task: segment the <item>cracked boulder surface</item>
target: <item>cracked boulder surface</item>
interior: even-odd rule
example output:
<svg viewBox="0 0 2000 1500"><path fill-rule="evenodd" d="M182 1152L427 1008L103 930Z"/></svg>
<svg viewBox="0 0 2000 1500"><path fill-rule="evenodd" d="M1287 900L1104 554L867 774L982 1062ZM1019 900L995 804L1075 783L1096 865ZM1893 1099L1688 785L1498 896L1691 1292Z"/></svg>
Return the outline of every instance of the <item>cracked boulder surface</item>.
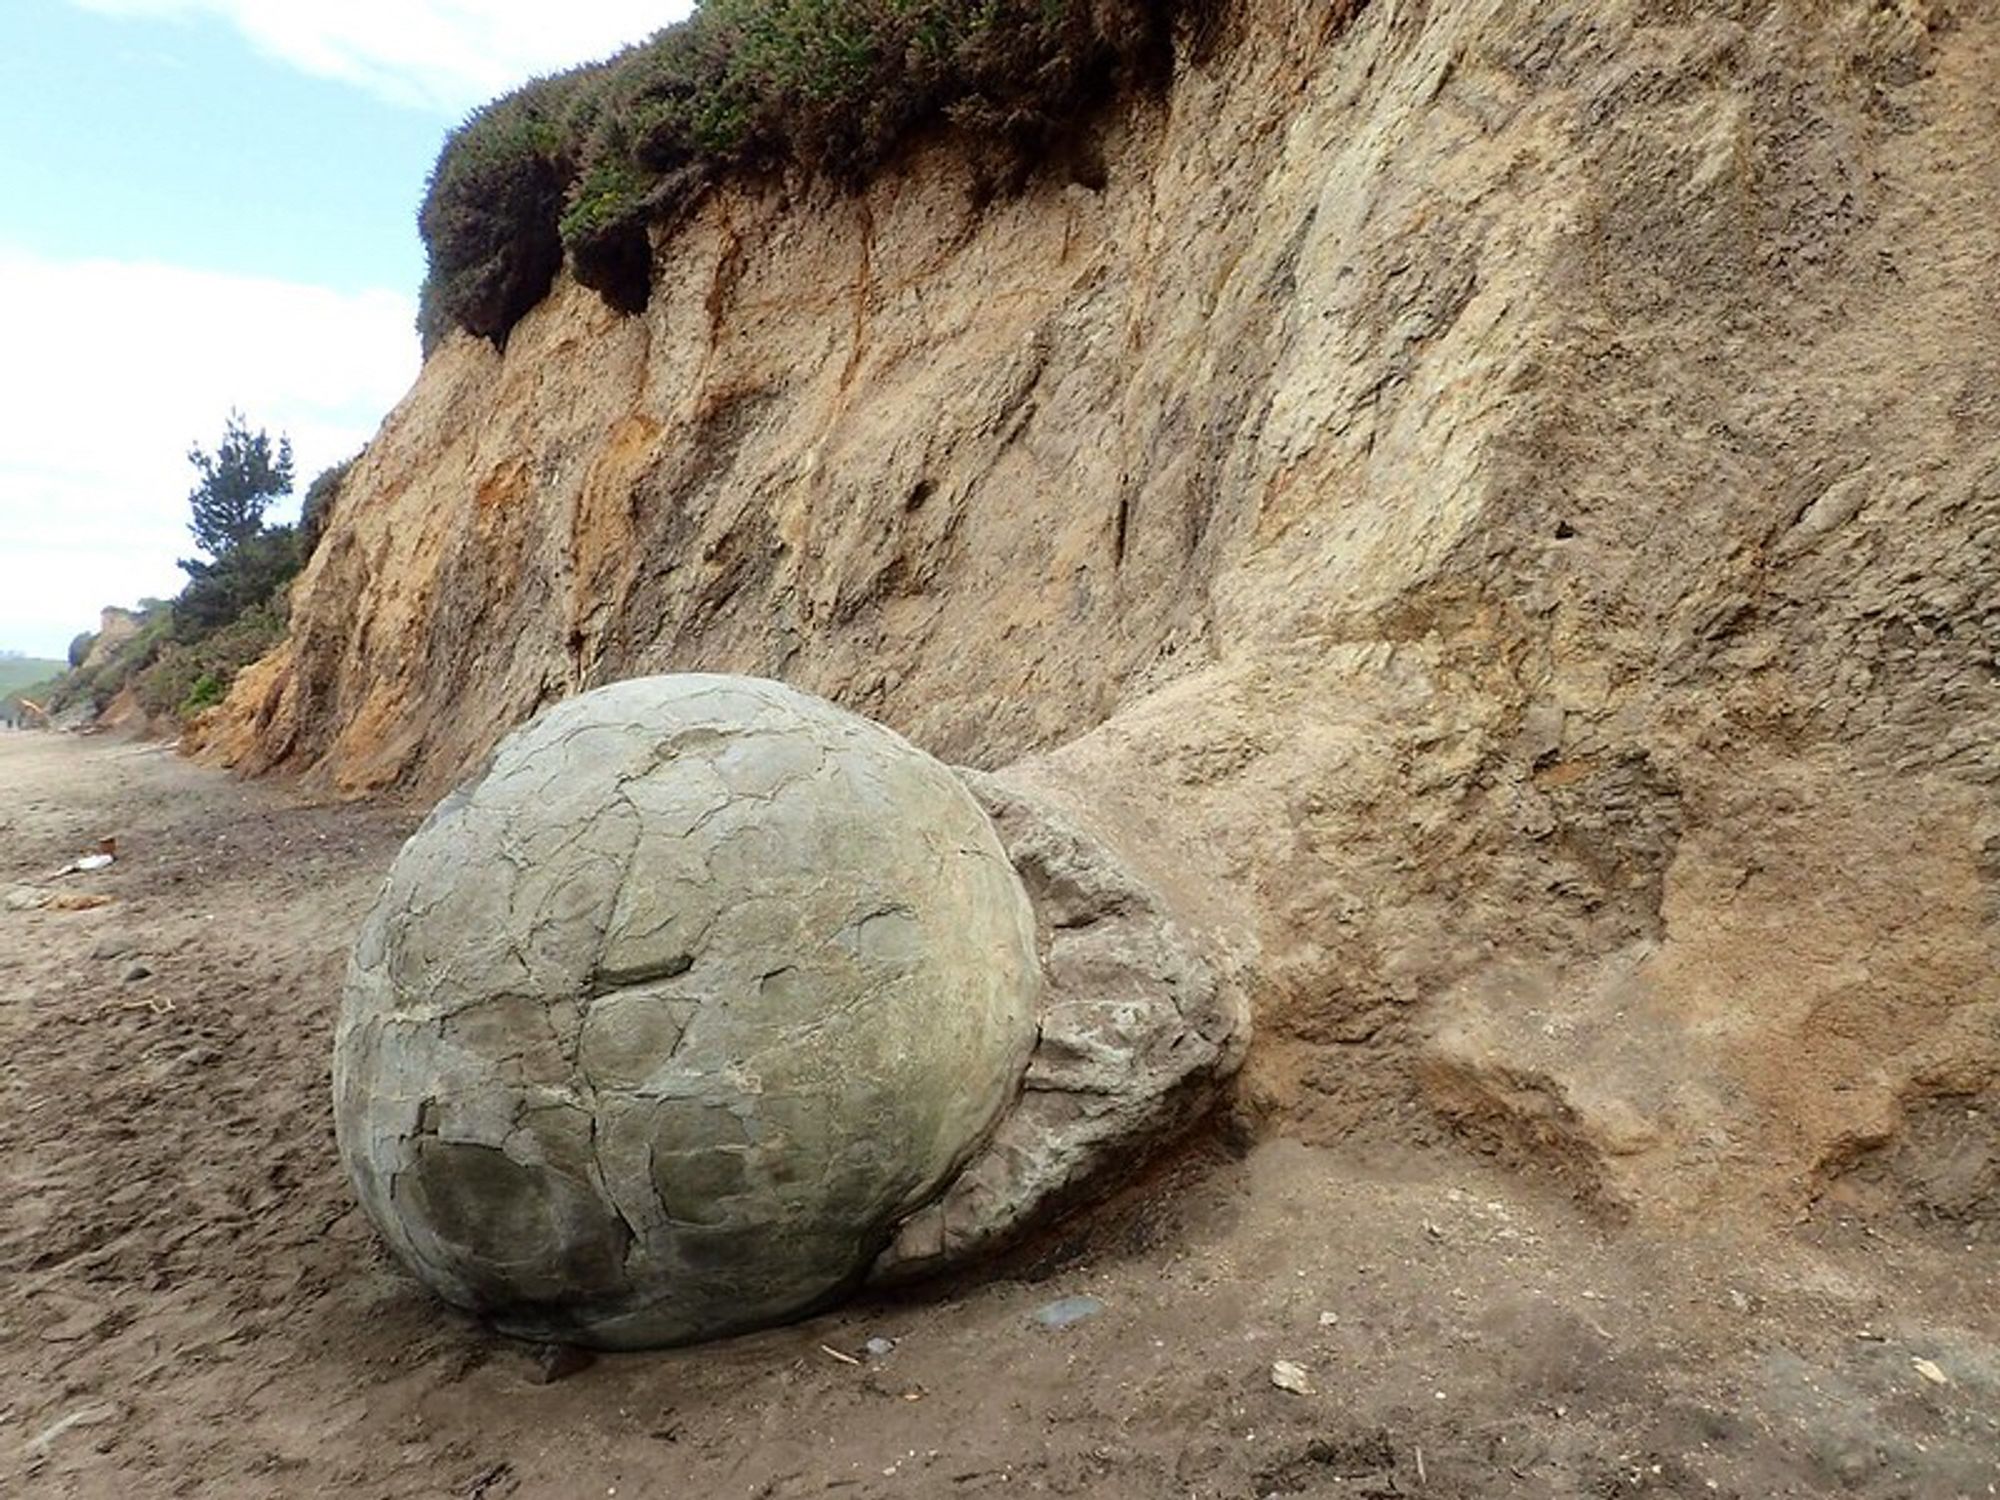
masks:
<svg viewBox="0 0 2000 1500"><path fill-rule="evenodd" d="M341 1155L365 1207L395 1253L440 1296L519 1336L618 1348L687 1343L780 1322L838 1297L862 1278L901 1222L933 1199L985 1143L1019 1089L1036 1039L1040 981L1032 906L985 811L945 767L882 727L781 685L746 678L686 676L632 680L561 704L507 739L482 775L444 801L400 853L351 961L334 1055L335 1112Z"/></svg>

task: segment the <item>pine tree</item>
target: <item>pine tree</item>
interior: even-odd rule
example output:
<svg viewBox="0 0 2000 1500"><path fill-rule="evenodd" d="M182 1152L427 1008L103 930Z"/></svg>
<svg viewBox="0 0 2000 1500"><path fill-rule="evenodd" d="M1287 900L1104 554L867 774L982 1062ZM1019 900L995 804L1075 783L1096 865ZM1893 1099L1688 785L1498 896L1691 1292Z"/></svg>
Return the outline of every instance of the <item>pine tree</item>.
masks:
<svg viewBox="0 0 2000 1500"><path fill-rule="evenodd" d="M212 455L196 444L187 455L202 479L188 497L192 513L190 529L200 549L219 561L263 530L263 516L273 500L292 491L293 461L289 437L281 437L274 459L271 442L264 429L251 433L241 412L231 411L221 443Z"/></svg>

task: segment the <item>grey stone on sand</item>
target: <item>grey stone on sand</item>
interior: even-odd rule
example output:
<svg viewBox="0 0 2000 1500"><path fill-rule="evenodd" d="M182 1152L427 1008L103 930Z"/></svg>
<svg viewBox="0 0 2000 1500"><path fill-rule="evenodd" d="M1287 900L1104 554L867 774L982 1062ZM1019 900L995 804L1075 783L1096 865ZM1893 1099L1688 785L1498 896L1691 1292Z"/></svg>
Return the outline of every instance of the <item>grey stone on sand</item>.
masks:
<svg viewBox="0 0 2000 1500"><path fill-rule="evenodd" d="M1044 1328L1059 1329L1070 1327L1094 1317L1104 1310L1104 1303L1098 1298L1088 1295L1076 1295L1063 1298L1040 1307L1032 1315L1035 1322Z"/></svg>
<svg viewBox="0 0 2000 1500"><path fill-rule="evenodd" d="M870 1274L878 1285L905 1283L1006 1249L1043 1223L1129 1182L1135 1166L1206 1117L1245 1057L1252 1027L1247 1000L1234 974L1178 916L1166 896L1079 816L1011 774L966 771L959 774L989 813L1035 908L1043 987L1036 1042L1019 1097L981 1150L937 1198L906 1219Z"/></svg>
<svg viewBox="0 0 2000 1500"><path fill-rule="evenodd" d="M904 1220L938 1195L985 1142L1019 1089L1035 1041L1040 985L1031 905L986 814L951 772L887 730L781 685L739 678L674 676L622 683L558 705L506 740L484 773L440 805L398 857L350 962L333 1063L339 1151L366 1208L395 1253L441 1296L522 1337L611 1348L693 1342L798 1317L855 1286Z"/></svg>

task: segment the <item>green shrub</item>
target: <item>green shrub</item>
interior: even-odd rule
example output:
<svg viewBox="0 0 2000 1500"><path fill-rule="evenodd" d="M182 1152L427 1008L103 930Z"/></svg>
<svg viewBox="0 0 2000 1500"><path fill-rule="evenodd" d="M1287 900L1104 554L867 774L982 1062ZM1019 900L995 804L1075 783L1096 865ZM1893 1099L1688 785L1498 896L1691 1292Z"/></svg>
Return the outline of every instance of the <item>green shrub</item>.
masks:
<svg viewBox="0 0 2000 1500"><path fill-rule="evenodd" d="M86 704L99 713L130 686L149 716L190 715L222 700L237 671L278 644L286 634L289 584L324 528L352 460L323 472L307 490L299 526L266 526L262 520L270 504L291 489L292 464L289 440L281 437L275 449L262 429L253 433L240 413L231 413L222 442L212 454L197 445L188 454L202 480L189 497L195 538L211 558L180 561L189 583L173 601L141 600L136 631L86 668L98 638L79 636L69 650L70 669L53 681L49 709L57 713Z"/></svg>
<svg viewBox="0 0 2000 1500"><path fill-rule="evenodd" d="M51 684L49 706L54 713L85 704L100 713L129 685L148 716L186 718L224 698L237 672L276 646L286 635L288 612L284 586L298 568L298 542L292 527L267 528L211 564L182 563L190 574L189 584L174 601L142 600L139 629L90 670L72 669Z"/></svg>
<svg viewBox="0 0 2000 1500"><path fill-rule="evenodd" d="M175 640L163 644L134 678L136 696L142 708L153 717L177 716L184 720L224 700L237 672L267 653L286 637L287 619L280 599L253 605L228 624L191 642Z"/></svg>
<svg viewBox="0 0 2000 1500"><path fill-rule="evenodd" d="M355 456L321 472L309 485L304 496L297 531L297 554L301 568L315 552L329 524L347 478L359 456Z"/></svg>
<svg viewBox="0 0 2000 1500"><path fill-rule="evenodd" d="M136 676L135 693L140 705L149 716L159 718L178 714L182 704L191 696L204 671L195 648L170 643Z"/></svg>
<svg viewBox="0 0 2000 1500"><path fill-rule="evenodd" d="M650 225L669 224L690 210L718 177L732 171L794 166L852 185L882 167L919 127L949 121L1015 168L1042 155L1091 106L1132 81L1160 77L1170 63L1175 16L1223 0L703 0L693 16L605 64L540 81L481 110L448 139L431 179L419 222L431 260L419 317L428 348L451 326L503 343L515 323L546 294L567 253L578 278L625 311L643 307L651 290Z"/></svg>
<svg viewBox="0 0 2000 1500"><path fill-rule="evenodd" d="M615 157L595 162L574 185L559 224L560 235L579 281L599 292L610 304L628 313L642 310L649 298L651 249L648 227L653 215L654 184L631 160Z"/></svg>
<svg viewBox="0 0 2000 1500"><path fill-rule="evenodd" d="M558 223L567 189L576 172L575 148L580 124L570 112L595 70L587 69L537 81L484 107L450 135L433 171L418 222L431 259L419 320L427 351L450 325L502 342L515 323L546 294L563 260Z"/></svg>
<svg viewBox="0 0 2000 1500"><path fill-rule="evenodd" d="M297 529L288 525L264 528L210 563L184 559L180 565L190 580L172 606L172 633L177 642L192 643L230 625L247 611L273 599L298 572L302 563Z"/></svg>
<svg viewBox="0 0 2000 1500"><path fill-rule="evenodd" d="M171 605L155 600L142 609L140 627L135 633L112 650L107 659L88 672L73 675L80 679L65 696L65 706L88 699L96 710L102 710L137 674L148 666L171 636L173 625Z"/></svg>

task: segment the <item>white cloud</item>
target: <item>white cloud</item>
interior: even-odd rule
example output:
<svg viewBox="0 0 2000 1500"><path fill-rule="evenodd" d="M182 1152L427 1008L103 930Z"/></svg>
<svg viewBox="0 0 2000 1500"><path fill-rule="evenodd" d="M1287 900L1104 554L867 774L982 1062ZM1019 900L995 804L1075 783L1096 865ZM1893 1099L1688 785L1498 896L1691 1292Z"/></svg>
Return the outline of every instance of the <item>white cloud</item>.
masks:
<svg viewBox="0 0 2000 1500"><path fill-rule="evenodd" d="M411 299L385 290L345 294L305 285L122 261L59 262L0 246L0 324L7 352L0 364L0 647L54 654L77 632L94 626L100 606L174 594L184 581L174 561L194 554L185 500L196 476L184 457L193 442L213 449L231 407L295 444L298 485L361 447L412 380L419 362Z"/></svg>
<svg viewBox="0 0 2000 1500"><path fill-rule="evenodd" d="M603 57L687 15L690 0L396 0L70 0L84 8L112 15L187 18L208 15L230 21L263 51L301 69L365 87L394 100L456 116L534 76Z"/></svg>

